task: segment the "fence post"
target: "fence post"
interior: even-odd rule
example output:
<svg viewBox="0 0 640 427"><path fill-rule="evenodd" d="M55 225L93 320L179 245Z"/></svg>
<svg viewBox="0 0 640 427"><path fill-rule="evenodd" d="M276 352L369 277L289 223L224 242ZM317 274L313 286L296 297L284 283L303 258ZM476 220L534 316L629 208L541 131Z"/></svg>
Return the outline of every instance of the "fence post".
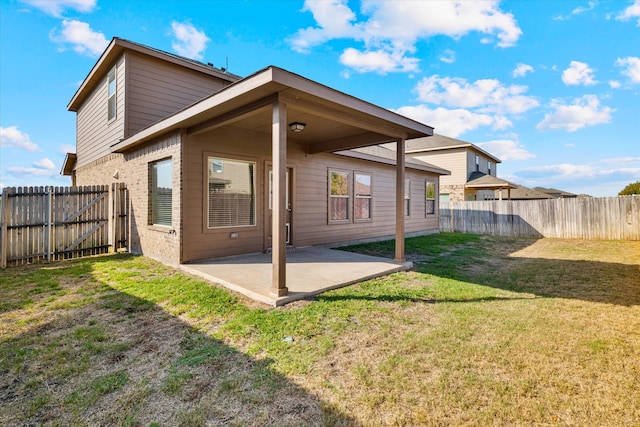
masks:
<svg viewBox="0 0 640 427"><path fill-rule="evenodd" d="M51 263L52 245L52 219L53 197L53 187L49 186L45 192L47 194L46 211L46 223L47 227L46 234L46 251L47 263Z"/></svg>
<svg viewBox="0 0 640 427"><path fill-rule="evenodd" d="M9 199L9 188L5 187L2 192L2 208L0 212L0 223L1 227L0 232L0 268L6 268L7 264L7 246L8 242L7 231L8 231L7 224L10 214Z"/></svg>

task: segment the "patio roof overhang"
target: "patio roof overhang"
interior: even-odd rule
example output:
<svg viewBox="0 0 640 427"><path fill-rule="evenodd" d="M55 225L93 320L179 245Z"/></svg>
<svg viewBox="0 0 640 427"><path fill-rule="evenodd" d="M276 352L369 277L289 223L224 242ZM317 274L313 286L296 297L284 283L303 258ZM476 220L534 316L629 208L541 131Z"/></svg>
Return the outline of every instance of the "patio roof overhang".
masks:
<svg viewBox="0 0 640 427"><path fill-rule="evenodd" d="M189 134L195 134L216 128L229 125L271 134L272 114L271 106L275 101L287 105L287 122L301 122L306 124L305 131L298 133L289 133L289 138L305 146L309 154L343 150L433 135L433 128L393 112L279 68L270 66L225 88L218 92L137 133L111 146L112 152L125 152L168 132L183 129Z"/></svg>

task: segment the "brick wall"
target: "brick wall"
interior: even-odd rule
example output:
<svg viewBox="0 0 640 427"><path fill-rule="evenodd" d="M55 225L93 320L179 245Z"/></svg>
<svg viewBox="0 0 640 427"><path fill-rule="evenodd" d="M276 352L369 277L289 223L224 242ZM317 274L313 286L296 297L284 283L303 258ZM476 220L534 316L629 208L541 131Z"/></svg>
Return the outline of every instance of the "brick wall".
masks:
<svg viewBox="0 0 640 427"><path fill-rule="evenodd" d="M180 238L182 226L180 217L182 180L181 171L181 134L177 132L163 137L141 148L125 154L111 154L95 161L76 170L76 185L110 184L114 182L126 183L130 202L129 225L130 223L129 252L143 254L170 264L179 264L181 260ZM150 162L171 158L172 161L172 227L150 225L149 210ZM113 176L117 170L117 177Z"/></svg>

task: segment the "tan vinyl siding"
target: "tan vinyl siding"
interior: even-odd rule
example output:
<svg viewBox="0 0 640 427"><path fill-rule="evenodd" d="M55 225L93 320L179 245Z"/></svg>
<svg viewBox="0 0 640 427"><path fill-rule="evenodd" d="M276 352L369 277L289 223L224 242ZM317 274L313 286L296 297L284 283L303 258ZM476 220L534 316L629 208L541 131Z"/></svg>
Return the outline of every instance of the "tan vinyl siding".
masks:
<svg viewBox="0 0 640 427"><path fill-rule="evenodd" d="M185 146L184 158L183 261L263 251L269 243L265 239L263 230L268 230L266 205L268 200L266 186L266 169L271 160L270 155L271 145L270 136L227 127L210 132L189 137ZM289 139L288 146L288 166L293 168L293 245L298 246L337 243L345 241L395 235L395 167L331 154L305 155L302 146ZM206 201L204 188L206 172L206 160L208 155L256 161L256 227L233 227L221 229L206 229ZM350 170L352 180L354 171L372 174L372 220L333 224L328 224L328 169ZM408 169L407 175L411 180L411 216L406 222L406 233L438 230L438 214L425 219L425 178L437 181L437 175ZM351 218L353 211L353 192L350 201ZM238 232L238 238L231 238L231 232Z"/></svg>
<svg viewBox="0 0 640 427"><path fill-rule="evenodd" d="M462 185L466 183L468 176L475 168L475 158L472 159L472 169L468 169L468 164L467 150L463 148L448 150L445 152L429 152L410 154L413 157L431 164L435 165L451 172L451 175L440 176L440 185Z"/></svg>
<svg viewBox="0 0 640 427"><path fill-rule="evenodd" d="M116 116L114 120L108 122L108 86L107 73L79 109L77 113L77 144L76 148L78 168L109 154L111 145L117 143L124 135L125 78L125 59L122 55L117 62L116 83L117 87L116 98Z"/></svg>
<svg viewBox="0 0 640 427"><path fill-rule="evenodd" d="M128 86L127 91L127 136L132 135L152 124L220 90L227 82L205 74L133 52L128 52L127 57Z"/></svg>

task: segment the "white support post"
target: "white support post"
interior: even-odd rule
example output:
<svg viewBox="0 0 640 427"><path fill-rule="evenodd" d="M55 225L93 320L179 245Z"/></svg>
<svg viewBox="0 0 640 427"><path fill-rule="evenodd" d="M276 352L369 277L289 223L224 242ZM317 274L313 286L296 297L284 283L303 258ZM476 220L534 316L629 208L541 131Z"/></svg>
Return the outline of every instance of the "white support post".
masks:
<svg viewBox="0 0 640 427"><path fill-rule="evenodd" d="M405 262L405 256L404 247L405 245L405 214L404 212L405 196L404 192L405 188L405 139L398 139L397 142L396 177L396 219L395 262Z"/></svg>
<svg viewBox="0 0 640 427"><path fill-rule="evenodd" d="M272 286L271 293L277 296L287 295L288 291L286 284L286 214L287 210L286 201L287 124L286 119L286 104L276 100L273 104L272 129L272 159L273 181L272 226Z"/></svg>

